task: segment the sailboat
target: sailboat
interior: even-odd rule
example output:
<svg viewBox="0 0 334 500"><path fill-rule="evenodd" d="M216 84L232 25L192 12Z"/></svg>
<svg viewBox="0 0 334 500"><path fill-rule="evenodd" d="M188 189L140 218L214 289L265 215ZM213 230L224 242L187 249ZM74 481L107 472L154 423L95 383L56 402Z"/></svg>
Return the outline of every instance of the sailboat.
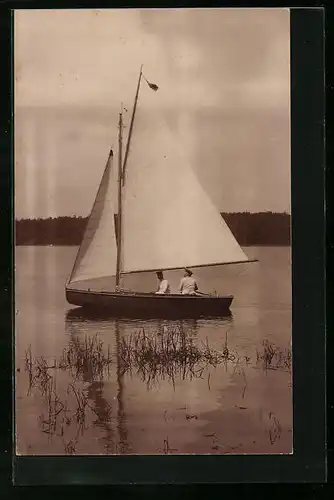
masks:
<svg viewBox="0 0 334 500"><path fill-rule="evenodd" d="M164 105L164 91L146 79L141 65L135 96L125 151L123 159L123 126L124 107L120 110L118 124L118 169L113 169L114 153L110 151L102 178L72 270L65 286L67 302L92 310L103 310L112 316L150 317L165 316L217 316L229 313L233 297L199 292L194 295L182 295L176 289L166 296L150 291L127 289L122 285L126 277L143 273L167 272L185 268L198 268L251 262L243 251L221 215L204 189L192 168L190 160L180 147L177 137L177 124ZM110 278L107 287L98 284L106 277ZM141 101L139 95L143 80L149 88L141 92Z"/></svg>

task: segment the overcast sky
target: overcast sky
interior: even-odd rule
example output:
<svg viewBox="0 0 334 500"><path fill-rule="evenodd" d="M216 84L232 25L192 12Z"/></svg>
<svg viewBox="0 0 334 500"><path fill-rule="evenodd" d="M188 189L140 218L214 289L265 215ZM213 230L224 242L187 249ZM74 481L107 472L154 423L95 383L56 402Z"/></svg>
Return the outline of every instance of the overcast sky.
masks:
<svg viewBox="0 0 334 500"><path fill-rule="evenodd" d="M144 64L144 75L162 89L159 105L177 124L182 115L183 125L178 132L181 145L192 150L193 166L201 181L221 211L290 211L290 44L289 11L285 9L202 9L157 10L42 10L16 11L15 16L15 151L16 217L44 217L62 215L88 215L104 168L110 145L117 145L117 116L122 101L131 111L140 63ZM144 103L148 108L153 101L150 96Z"/></svg>

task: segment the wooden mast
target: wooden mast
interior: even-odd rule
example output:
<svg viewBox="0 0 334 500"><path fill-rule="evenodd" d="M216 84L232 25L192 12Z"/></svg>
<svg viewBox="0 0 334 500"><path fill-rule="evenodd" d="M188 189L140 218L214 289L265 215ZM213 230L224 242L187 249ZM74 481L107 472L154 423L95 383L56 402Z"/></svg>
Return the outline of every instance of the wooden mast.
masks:
<svg viewBox="0 0 334 500"><path fill-rule="evenodd" d="M121 267L122 241L122 187L125 181L125 169L128 156L135 115L138 99L142 73L142 69L143 65L141 65L139 77L136 91L133 110L130 125L128 138L125 151L124 164L122 159L123 123L122 108L119 117L119 144L118 167L118 204L117 227L117 250L116 273L116 287L118 290L120 285Z"/></svg>
<svg viewBox="0 0 334 500"><path fill-rule="evenodd" d="M134 121L137 105L142 75L142 71L143 65L141 65L140 70L140 72L138 80L137 88L135 96L134 105L131 120L129 129L129 133L125 151L123 169L122 174L123 184L124 186L125 180L125 173L126 165L128 157L130 144L132 133Z"/></svg>
<svg viewBox="0 0 334 500"><path fill-rule="evenodd" d="M116 287L120 286L121 263L122 241L122 174L123 168L122 159L122 136L123 126L122 109L119 115L119 134L118 141L119 145L118 154L118 203L117 226L117 250L116 273Z"/></svg>

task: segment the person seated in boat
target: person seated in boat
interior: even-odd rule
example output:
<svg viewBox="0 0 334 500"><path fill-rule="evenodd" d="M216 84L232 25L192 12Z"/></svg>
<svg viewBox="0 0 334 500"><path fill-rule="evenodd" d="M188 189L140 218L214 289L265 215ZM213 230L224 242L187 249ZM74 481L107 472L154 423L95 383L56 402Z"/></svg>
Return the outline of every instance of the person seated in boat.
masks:
<svg viewBox="0 0 334 500"><path fill-rule="evenodd" d="M159 271L155 274L157 274L158 282L158 290L154 293L159 294L169 294L170 292L170 287L168 281L165 279L162 271Z"/></svg>
<svg viewBox="0 0 334 500"><path fill-rule="evenodd" d="M193 274L191 270L187 268L185 268L184 272L184 276L181 280L179 289L182 295L195 295L198 290L198 286L195 279L193 278Z"/></svg>

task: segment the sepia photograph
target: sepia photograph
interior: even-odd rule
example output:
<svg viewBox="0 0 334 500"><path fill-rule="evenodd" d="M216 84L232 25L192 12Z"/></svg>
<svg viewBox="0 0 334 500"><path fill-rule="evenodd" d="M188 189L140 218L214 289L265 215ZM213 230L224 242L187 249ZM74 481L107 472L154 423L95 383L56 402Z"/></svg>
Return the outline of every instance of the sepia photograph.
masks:
<svg viewBox="0 0 334 500"><path fill-rule="evenodd" d="M15 234L15 447L18 456L113 455L220 455L293 454L291 218L290 11L286 8L180 8L176 9L103 9L15 10L13 26Z"/></svg>

